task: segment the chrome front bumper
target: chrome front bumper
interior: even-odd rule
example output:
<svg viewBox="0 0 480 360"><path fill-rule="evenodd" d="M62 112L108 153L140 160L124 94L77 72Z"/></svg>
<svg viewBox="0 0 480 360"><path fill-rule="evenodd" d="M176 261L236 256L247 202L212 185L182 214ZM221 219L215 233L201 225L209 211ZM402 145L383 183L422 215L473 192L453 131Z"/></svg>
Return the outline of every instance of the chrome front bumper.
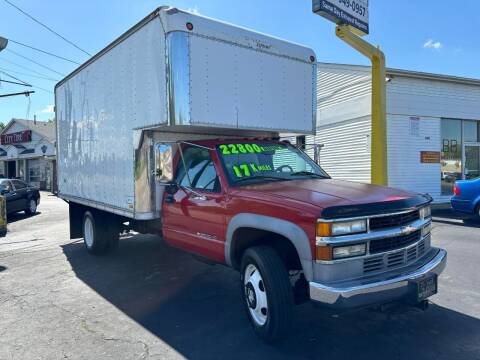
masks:
<svg viewBox="0 0 480 360"><path fill-rule="evenodd" d="M314 282L309 283L310 296L311 300L333 308L352 308L377 304L386 303L408 297L412 289L410 283L433 274L439 275L445 269L447 258L447 252L442 249L436 249L437 253L425 264L419 267L413 269L409 267L403 272L393 275L384 275L384 278L366 279L325 285Z"/></svg>

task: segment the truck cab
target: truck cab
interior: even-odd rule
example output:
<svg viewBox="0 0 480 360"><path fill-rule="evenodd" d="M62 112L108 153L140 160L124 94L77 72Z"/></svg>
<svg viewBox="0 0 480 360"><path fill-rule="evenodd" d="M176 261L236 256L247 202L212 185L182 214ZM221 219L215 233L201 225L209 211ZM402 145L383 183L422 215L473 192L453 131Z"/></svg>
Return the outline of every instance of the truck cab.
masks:
<svg viewBox="0 0 480 360"><path fill-rule="evenodd" d="M446 252L431 245L430 197L384 187L331 179L325 171L300 149L287 142L267 139L217 139L212 140L160 145L165 151L176 151L171 163L158 163L157 174L164 168L174 168L171 178L164 179L165 191L162 208L162 231L165 241L171 245L240 270L245 307L256 332L268 342L284 337L290 326L292 305L309 299L320 305L340 309L379 305L395 301L407 301L413 304L421 303L438 291L437 278L446 265Z"/></svg>

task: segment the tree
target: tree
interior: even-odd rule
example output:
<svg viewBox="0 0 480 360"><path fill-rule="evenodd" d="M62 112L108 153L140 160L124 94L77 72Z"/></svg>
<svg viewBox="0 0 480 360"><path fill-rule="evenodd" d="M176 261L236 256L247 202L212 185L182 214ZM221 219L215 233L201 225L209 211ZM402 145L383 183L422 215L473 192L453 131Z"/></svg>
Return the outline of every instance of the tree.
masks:
<svg viewBox="0 0 480 360"><path fill-rule="evenodd" d="M0 131L1 131L5 128L5 124L2 122L0 122Z"/></svg>

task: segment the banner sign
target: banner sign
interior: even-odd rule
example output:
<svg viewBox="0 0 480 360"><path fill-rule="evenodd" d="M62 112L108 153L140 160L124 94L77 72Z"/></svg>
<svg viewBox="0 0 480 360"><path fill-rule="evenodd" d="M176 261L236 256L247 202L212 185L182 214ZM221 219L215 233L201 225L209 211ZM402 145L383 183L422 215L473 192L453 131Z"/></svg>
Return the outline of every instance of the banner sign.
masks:
<svg viewBox="0 0 480 360"><path fill-rule="evenodd" d="M26 130L24 131L6 134L2 134L0 138L0 141L1 145L6 145L19 143L30 142L32 133L31 130Z"/></svg>
<svg viewBox="0 0 480 360"><path fill-rule="evenodd" d="M349 25L360 31L363 34L369 34L369 28L368 0L313 0L313 12L330 20L338 24L344 24Z"/></svg>

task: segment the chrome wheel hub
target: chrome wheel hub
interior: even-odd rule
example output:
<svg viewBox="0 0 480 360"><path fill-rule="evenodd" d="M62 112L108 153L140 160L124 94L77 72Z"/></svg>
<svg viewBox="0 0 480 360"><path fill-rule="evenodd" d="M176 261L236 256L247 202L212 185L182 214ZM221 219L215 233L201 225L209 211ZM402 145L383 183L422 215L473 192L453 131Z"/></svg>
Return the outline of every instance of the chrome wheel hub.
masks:
<svg viewBox="0 0 480 360"><path fill-rule="evenodd" d="M36 207L37 205L35 200L31 199L29 203L29 209L31 213L35 213L36 211Z"/></svg>
<svg viewBox="0 0 480 360"><path fill-rule="evenodd" d="M245 268L244 279L244 294L252 318L257 325L261 326L266 323L268 315L268 309L267 294L262 277L255 265L250 264Z"/></svg>

